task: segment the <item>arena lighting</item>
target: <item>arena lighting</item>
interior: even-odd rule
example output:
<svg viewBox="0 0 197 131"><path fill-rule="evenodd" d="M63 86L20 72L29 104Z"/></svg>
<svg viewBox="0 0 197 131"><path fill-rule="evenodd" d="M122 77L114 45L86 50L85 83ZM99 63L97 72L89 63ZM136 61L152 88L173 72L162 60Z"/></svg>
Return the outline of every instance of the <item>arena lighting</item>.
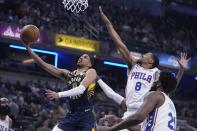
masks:
<svg viewBox="0 0 197 131"><path fill-rule="evenodd" d="M104 64L114 66L125 68L128 68L128 66L124 64L117 63L106 61L104 61Z"/></svg>
<svg viewBox="0 0 197 131"><path fill-rule="evenodd" d="M196 75L195 80L197 80L197 76Z"/></svg>
<svg viewBox="0 0 197 131"><path fill-rule="evenodd" d="M31 49L36 52L41 53L53 55L55 56L55 61L54 66L57 67L58 63L58 53L57 52L47 51L48 50L34 49L35 48ZM22 50L26 50L26 48L22 46L15 45L11 45L8 47Z"/></svg>
<svg viewBox="0 0 197 131"><path fill-rule="evenodd" d="M172 72L173 76L176 77L176 73Z"/></svg>

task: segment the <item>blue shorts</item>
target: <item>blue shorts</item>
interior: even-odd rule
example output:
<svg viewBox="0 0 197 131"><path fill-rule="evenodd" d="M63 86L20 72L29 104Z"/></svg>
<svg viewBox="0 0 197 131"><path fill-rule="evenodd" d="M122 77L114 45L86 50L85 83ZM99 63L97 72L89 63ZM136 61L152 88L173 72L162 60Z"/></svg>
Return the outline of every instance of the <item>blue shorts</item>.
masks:
<svg viewBox="0 0 197 131"><path fill-rule="evenodd" d="M85 109L87 110L72 112L68 113L65 117L58 125L59 128L65 131L95 131L96 120L93 111L92 113L92 109Z"/></svg>

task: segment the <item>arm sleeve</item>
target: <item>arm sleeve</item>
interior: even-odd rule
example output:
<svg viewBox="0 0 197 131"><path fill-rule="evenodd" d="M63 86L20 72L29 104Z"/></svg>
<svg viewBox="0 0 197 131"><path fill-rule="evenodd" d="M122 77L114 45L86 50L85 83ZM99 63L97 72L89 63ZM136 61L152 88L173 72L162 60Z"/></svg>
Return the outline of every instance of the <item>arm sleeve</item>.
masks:
<svg viewBox="0 0 197 131"><path fill-rule="evenodd" d="M75 96L78 95L83 94L86 89L86 87L82 85L79 85L78 87L71 89L67 91L59 92L58 94L60 98L65 97Z"/></svg>
<svg viewBox="0 0 197 131"><path fill-rule="evenodd" d="M100 79L100 80L97 81L97 82L101 88L108 97L112 99L117 103L120 105L121 103L124 99L124 97L123 97L117 93L112 90L104 81Z"/></svg>

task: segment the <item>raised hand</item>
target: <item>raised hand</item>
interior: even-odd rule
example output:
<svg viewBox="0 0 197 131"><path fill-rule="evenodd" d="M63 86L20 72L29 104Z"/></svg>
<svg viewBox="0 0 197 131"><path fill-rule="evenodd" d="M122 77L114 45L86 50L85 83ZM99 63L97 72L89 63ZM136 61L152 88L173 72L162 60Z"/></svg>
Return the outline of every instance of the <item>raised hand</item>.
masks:
<svg viewBox="0 0 197 131"><path fill-rule="evenodd" d="M106 23L110 23L110 22L106 15L103 13L102 8L103 7L99 6L99 9L102 21L106 24Z"/></svg>
<svg viewBox="0 0 197 131"><path fill-rule="evenodd" d="M53 99L55 99L60 98L57 92L52 91L50 90L46 90L46 93L45 93L47 97L48 98L52 100Z"/></svg>
<svg viewBox="0 0 197 131"><path fill-rule="evenodd" d="M181 69L186 70L187 68L188 63L191 59L192 58L187 58L187 53L181 53L181 56L179 60L177 60L179 64Z"/></svg>

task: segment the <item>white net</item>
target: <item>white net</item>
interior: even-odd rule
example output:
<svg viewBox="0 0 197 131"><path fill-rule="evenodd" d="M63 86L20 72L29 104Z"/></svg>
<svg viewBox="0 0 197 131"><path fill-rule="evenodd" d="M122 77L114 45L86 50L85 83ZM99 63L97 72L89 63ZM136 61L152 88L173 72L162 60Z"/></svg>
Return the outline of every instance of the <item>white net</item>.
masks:
<svg viewBox="0 0 197 131"><path fill-rule="evenodd" d="M88 0L63 0L62 4L63 3L64 4L64 8L67 10L69 10L69 11L78 13L85 10L86 8L87 10L88 4Z"/></svg>

